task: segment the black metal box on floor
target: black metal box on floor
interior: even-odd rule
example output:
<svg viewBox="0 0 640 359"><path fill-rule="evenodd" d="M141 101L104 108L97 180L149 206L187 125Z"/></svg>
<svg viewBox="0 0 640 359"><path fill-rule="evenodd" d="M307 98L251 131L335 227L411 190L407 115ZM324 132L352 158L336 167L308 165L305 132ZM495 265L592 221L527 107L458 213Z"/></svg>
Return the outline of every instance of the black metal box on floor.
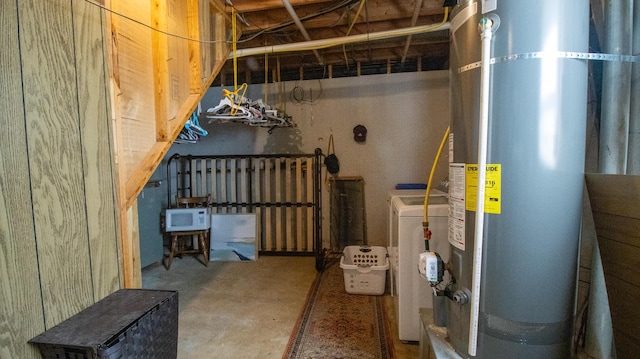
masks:
<svg viewBox="0 0 640 359"><path fill-rule="evenodd" d="M65 321L30 340L30 343L36 343L44 359L70 358L77 359L123 359L127 358L174 359L177 355L178 311L178 291L147 290L141 289L122 289L117 291Z"/></svg>

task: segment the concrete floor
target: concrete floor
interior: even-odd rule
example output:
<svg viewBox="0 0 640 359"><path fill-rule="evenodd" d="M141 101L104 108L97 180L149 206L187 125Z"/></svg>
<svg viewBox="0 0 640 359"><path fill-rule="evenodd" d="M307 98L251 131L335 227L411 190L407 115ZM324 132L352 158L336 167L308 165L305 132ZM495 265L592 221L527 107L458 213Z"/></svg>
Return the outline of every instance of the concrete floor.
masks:
<svg viewBox="0 0 640 359"><path fill-rule="evenodd" d="M316 275L314 257L283 257L263 256L254 262L210 262L207 268L196 257L187 256L182 259L175 258L170 271L158 264L147 267L142 272L143 288L179 290L179 313L178 358L281 358L299 314L304 304L309 289ZM419 350L418 343L402 343L397 338L397 327L392 298L385 296L394 342L396 358L417 358Z"/></svg>

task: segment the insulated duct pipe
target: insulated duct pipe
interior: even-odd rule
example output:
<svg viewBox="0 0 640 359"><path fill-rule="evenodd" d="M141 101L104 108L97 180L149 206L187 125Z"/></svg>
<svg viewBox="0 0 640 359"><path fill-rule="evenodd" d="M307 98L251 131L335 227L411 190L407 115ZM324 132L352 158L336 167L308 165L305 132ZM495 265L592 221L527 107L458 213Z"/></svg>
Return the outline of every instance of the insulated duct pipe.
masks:
<svg viewBox="0 0 640 359"><path fill-rule="evenodd" d="M389 30L366 34L360 34L331 39L312 40L305 42L276 45L245 49L241 49L237 50L236 56L241 57L257 55L261 55L267 53L278 53L285 52L306 51L325 48L347 44L370 41L388 39L416 34L424 33L447 30L450 28L450 24L446 21L445 23L434 25L427 25L398 29Z"/></svg>
<svg viewBox="0 0 640 359"><path fill-rule="evenodd" d="M305 28L289 1L290 0L281 0L289 14L304 37L307 41L311 41L311 39ZM319 64L323 64L323 60L318 51L314 49L313 52L317 58L319 62Z"/></svg>

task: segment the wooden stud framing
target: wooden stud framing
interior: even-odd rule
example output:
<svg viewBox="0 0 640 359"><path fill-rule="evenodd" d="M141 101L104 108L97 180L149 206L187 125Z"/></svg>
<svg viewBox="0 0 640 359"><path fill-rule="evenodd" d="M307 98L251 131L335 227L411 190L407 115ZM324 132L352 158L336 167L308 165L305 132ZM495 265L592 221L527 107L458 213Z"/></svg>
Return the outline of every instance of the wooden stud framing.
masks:
<svg viewBox="0 0 640 359"><path fill-rule="evenodd" d="M189 83L190 93L199 95L203 91L202 76L202 71L203 65L201 59L201 44L195 40L201 40L200 32L199 9L199 0L187 0L187 11L188 33L188 37L193 40L188 42L189 53L189 66L190 70L189 77Z"/></svg>
<svg viewBox="0 0 640 359"><path fill-rule="evenodd" d="M169 86L169 68L168 63L169 53L167 36L160 31L166 32L168 27L167 22L167 0L153 0L151 10L152 26L159 31L155 31L151 31L154 81L156 133L156 140L161 142L168 141L168 111L167 106Z"/></svg>

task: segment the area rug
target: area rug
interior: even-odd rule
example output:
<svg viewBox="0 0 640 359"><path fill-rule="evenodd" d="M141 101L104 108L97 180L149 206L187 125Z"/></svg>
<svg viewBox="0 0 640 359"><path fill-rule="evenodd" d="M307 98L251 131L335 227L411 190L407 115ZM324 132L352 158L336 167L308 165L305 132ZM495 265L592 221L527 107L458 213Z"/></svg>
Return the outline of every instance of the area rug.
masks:
<svg viewBox="0 0 640 359"><path fill-rule="evenodd" d="M378 358L382 359L393 358L393 344L388 326L388 320L383 296L375 296L350 294L345 291L344 284L343 272L338 263L330 262L323 272L318 274L309 292L306 303L293 331L282 359L305 358Z"/></svg>

